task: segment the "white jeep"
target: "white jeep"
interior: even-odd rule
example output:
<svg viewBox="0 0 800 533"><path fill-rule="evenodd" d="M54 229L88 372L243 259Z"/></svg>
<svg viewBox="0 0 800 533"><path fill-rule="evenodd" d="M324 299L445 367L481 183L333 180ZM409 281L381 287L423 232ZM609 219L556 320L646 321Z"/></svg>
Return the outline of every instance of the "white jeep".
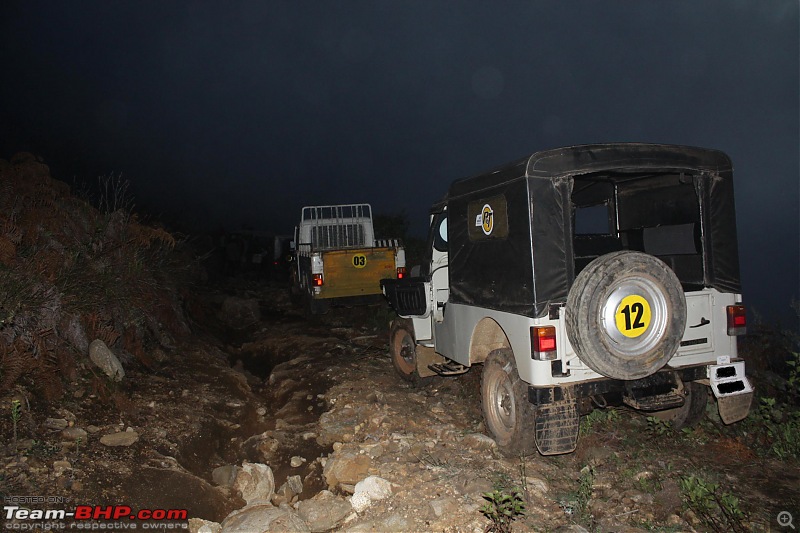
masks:
<svg viewBox="0 0 800 533"><path fill-rule="evenodd" d="M740 290L732 173L729 157L718 151L682 146L619 143L569 147L540 152L486 173L453 182L445 198L433 206L427 258L408 278L382 280L383 292L401 318L392 324L390 350L394 366L403 377L413 382L434 375L450 376L466 372L475 364L483 364L481 391L485 426L505 454L516 456L537 451L546 455L572 452L576 446L580 416L597 407L620 403L670 421L677 428L695 423L703 416L711 388L724 423L740 421L749 412L753 391L737 353L736 336L745 333L746 321Z"/></svg>

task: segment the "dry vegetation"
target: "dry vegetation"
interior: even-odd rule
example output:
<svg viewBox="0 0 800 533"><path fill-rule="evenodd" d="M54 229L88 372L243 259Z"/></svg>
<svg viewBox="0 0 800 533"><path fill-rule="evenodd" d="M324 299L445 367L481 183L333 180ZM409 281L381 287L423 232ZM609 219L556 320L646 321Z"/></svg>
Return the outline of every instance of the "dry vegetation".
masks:
<svg viewBox="0 0 800 533"><path fill-rule="evenodd" d="M125 183L117 175L102 179L97 207L71 194L69 186L52 178L48 167L31 154L19 153L8 161L0 160L0 388L5 412L11 397L24 400L27 405L58 400L78 377L78 362L87 353L88 343L99 337L121 357L148 367L154 366L153 354L172 345L174 337L189 332L181 308L181 295L169 278L174 266L176 239L167 231L140 223L132 211ZM105 380L96 379L95 388L105 389Z"/></svg>

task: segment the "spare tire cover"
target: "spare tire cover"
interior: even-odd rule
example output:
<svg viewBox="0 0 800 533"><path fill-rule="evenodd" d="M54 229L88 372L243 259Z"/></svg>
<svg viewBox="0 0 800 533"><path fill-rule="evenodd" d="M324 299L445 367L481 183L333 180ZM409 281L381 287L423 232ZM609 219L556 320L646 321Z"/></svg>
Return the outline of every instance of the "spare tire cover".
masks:
<svg viewBox="0 0 800 533"><path fill-rule="evenodd" d="M606 377L624 380L632 380L649 376L664 366L677 351L684 333L686 321L686 301L680 282L672 270L662 261L655 257L636 251L622 251L604 255L596 259L580 272L569 292L565 311L567 333L573 348L582 361L593 370Z"/></svg>

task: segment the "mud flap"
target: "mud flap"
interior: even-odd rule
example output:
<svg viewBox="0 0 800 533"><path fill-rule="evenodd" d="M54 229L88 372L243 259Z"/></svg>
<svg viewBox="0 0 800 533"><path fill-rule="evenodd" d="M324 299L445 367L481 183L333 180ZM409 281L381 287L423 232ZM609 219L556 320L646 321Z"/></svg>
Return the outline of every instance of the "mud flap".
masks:
<svg viewBox="0 0 800 533"><path fill-rule="evenodd" d="M569 453L575 450L579 431L579 414L576 400L563 400L538 406L536 411L535 428L535 439L537 448L542 455L552 455Z"/></svg>
<svg viewBox="0 0 800 533"><path fill-rule="evenodd" d="M745 418L748 414L750 409L753 396L752 392L749 393L717 398L718 406L720 417L725 424L731 424L739 421Z"/></svg>

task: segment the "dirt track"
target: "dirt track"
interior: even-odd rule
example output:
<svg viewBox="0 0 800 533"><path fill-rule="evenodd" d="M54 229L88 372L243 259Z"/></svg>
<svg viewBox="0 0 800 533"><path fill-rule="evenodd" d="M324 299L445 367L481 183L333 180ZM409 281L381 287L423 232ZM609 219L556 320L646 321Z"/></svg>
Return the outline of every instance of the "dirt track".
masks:
<svg viewBox="0 0 800 533"><path fill-rule="evenodd" d="M341 518L328 524L336 531L482 531L491 523L481 512L486 492L497 489L509 494L520 490L528 509L513 523L516 531L551 531L578 525L594 531L707 530L715 525L687 504L686 488L680 485L692 476L738 498L739 519L720 522L722 530L776 529L778 511L787 510L800 517L800 469L797 464L758 457L745 441L710 417L692 432L674 433L626 410L597 411L583 422L577 452L553 457L504 458L483 434L479 398L480 366L459 378L435 379L418 390L396 377L386 353L389 311L382 307L335 309L320 320L309 321L289 302L283 289L263 283L239 283L204 294L207 315L193 339L180 347L155 371L129 367L125 381L105 396L82 381L71 397L51 412L26 412L19 426L21 446L3 448L2 495L38 494L69 497L72 504L127 505L133 508L187 509L192 517L218 522L245 505L238 492L220 481L219 467L237 468L245 461L270 465L278 490L293 476L300 476L303 491L277 490L272 499L288 513L299 513L310 499L330 505L348 502L358 480L372 475L391 483L391 495L356 512L345 505ZM214 317L228 296L259 302L261 320L239 330L231 330ZM139 438L128 446L110 447L100 443L100 436L127 430ZM87 431L80 441L65 439L62 430L47 429L48 417ZM4 435L11 435L11 422L4 416L0 429Z"/></svg>

